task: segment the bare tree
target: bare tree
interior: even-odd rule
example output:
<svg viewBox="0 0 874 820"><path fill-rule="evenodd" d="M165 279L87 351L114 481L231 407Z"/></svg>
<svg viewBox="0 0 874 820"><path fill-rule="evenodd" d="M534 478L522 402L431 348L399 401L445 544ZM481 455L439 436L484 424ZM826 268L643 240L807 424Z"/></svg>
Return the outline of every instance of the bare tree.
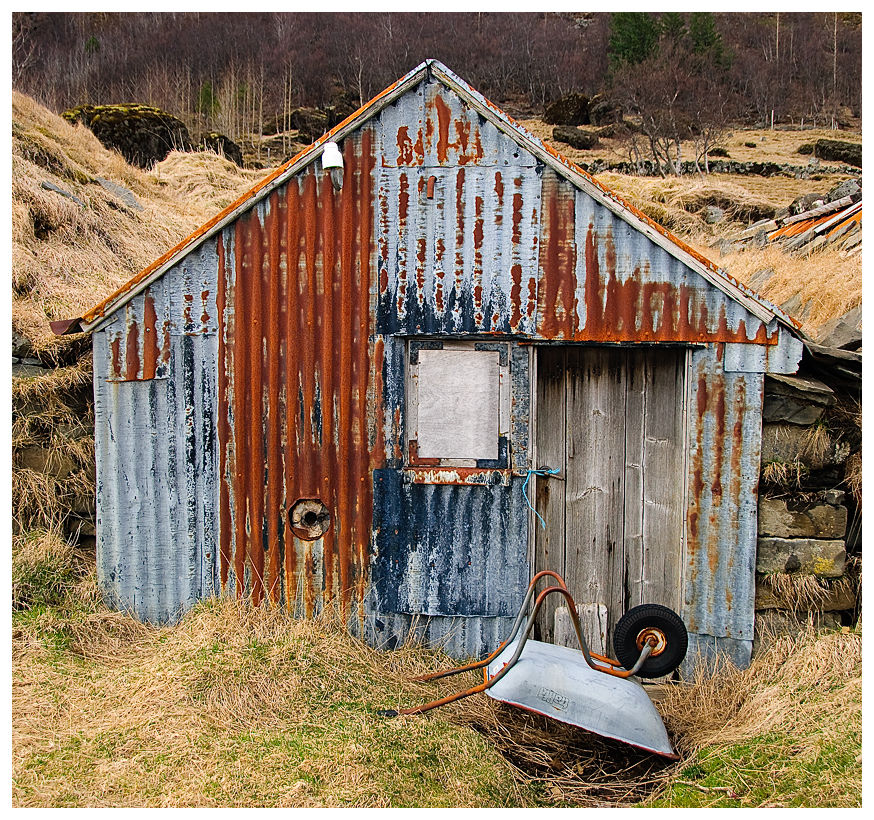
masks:
<svg viewBox="0 0 874 820"><path fill-rule="evenodd" d="M36 42L33 37L34 21L31 13L14 13L12 17L12 72L13 86L17 85L23 76L35 64Z"/></svg>

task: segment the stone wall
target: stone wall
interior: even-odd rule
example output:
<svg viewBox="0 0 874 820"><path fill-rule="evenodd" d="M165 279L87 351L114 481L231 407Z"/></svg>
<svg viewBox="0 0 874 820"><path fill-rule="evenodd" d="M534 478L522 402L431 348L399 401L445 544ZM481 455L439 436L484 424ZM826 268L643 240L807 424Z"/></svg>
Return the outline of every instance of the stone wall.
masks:
<svg viewBox="0 0 874 820"><path fill-rule="evenodd" d="M758 523L758 550L756 568L756 639L754 651L777 636L798 631L804 624L835 628L852 624L858 615L861 555L858 543L848 543L848 523L860 513L855 496L847 492L847 465L852 455L861 451L861 436L853 397L809 375L767 377L763 418L763 441Z"/></svg>
<svg viewBox="0 0 874 820"><path fill-rule="evenodd" d="M52 531L89 552L93 551L95 539L93 387L89 336L60 344L49 350L34 350L26 339L14 334L12 375L12 538L27 537L36 531Z"/></svg>

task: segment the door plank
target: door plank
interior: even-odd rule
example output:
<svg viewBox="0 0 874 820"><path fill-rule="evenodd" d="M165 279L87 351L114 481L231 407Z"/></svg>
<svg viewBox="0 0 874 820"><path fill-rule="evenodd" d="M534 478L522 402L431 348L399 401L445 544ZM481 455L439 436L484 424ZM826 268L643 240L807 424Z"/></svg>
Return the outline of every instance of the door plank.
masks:
<svg viewBox="0 0 874 820"><path fill-rule="evenodd" d="M565 483L561 478L565 473L566 353L565 348L548 347L538 350L538 361L536 453L537 465L561 470L560 477L536 477L536 508L546 524L545 529L535 517L535 571L549 569L565 575ZM551 642L554 638L554 612L560 602L556 594L545 600L535 628L535 638ZM547 585L543 582L541 589Z"/></svg>
<svg viewBox="0 0 874 820"><path fill-rule="evenodd" d="M643 497L644 475L644 422L646 410L646 389L645 356L643 351L628 351L627 367L625 429L625 523L624 538L626 562L624 609L643 603L644 569L644 510Z"/></svg>
<svg viewBox="0 0 874 820"><path fill-rule="evenodd" d="M566 525L566 579L580 609L587 604L601 604L607 607L608 644L612 643L612 629L624 610L624 580L625 562L624 533L626 353L620 349L579 348L568 351Z"/></svg>
<svg viewBox="0 0 874 820"><path fill-rule="evenodd" d="M681 570L684 443L683 436L684 357L680 351L659 351L659 355L648 354L645 365L647 402L645 415L643 507L644 575L642 594L643 602L661 604L681 612Z"/></svg>

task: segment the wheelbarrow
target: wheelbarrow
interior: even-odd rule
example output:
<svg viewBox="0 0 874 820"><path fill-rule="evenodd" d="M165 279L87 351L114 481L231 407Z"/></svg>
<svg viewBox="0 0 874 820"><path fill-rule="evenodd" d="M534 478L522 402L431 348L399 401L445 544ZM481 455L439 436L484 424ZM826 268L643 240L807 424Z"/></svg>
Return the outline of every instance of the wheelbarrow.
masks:
<svg viewBox="0 0 874 820"><path fill-rule="evenodd" d="M614 629L613 644L618 660L591 652L584 637L574 601L563 579L555 572L544 570L534 576L509 635L494 652L482 660L414 678L418 681L429 681L483 668L483 683L466 690L415 707L398 710L381 710L380 715L387 717L418 714L482 692L497 700L519 707L671 759L677 758L659 714L642 686L631 677L656 678L672 673L685 658L688 642L687 630L680 617L667 607L651 604L634 607L624 614ZM542 642L530 638L537 615L545 599L556 594L567 602L579 649ZM538 594L523 632L522 627L538 581L548 575L556 582Z"/></svg>

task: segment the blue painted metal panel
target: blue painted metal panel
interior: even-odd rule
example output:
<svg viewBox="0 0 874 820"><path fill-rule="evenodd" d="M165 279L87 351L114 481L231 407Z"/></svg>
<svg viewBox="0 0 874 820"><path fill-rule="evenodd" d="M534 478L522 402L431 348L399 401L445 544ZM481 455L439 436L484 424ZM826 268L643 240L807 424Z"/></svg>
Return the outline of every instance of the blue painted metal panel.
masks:
<svg viewBox="0 0 874 820"><path fill-rule="evenodd" d="M509 635L515 617L461 617L425 616L396 613L372 613L372 605L368 600L367 607L369 614L362 628L357 622L349 624L354 634L360 635L371 645L380 649L394 649L401 645L418 644L442 648L450 657L457 659L482 658L499 645Z"/></svg>
<svg viewBox="0 0 874 820"><path fill-rule="evenodd" d="M375 557L371 568L377 611L429 615L513 616L519 610L527 586L527 511L521 493L523 478L514 478L509 486L418 485L405 482L403 474L395 470L376 470L374 476Z"/></svg>
<svg viewBox="0 0 874 820"><path fill-rule="evenodd" d="M387 468L374 471L374 537L367 628L374 640L391 641L408 632L415 616L430 616L423 634L442 640L459 656L480 655L494 648L503 636L492 642L494 635L509 627L500 616L512 620L524 596L530 569L527 561L528 509L522 497L523 473L504 485L495 475L495 482L484 486L413 484L403 468L403 454L399 445L403 439L405 355L406 345L402 338L389 336L384 345L383 390ZM529 354L526 348L510 344L511 389L510 444L516 470L526 471L529 455ZM463 629L458 616L468 616Z"/></svg>

